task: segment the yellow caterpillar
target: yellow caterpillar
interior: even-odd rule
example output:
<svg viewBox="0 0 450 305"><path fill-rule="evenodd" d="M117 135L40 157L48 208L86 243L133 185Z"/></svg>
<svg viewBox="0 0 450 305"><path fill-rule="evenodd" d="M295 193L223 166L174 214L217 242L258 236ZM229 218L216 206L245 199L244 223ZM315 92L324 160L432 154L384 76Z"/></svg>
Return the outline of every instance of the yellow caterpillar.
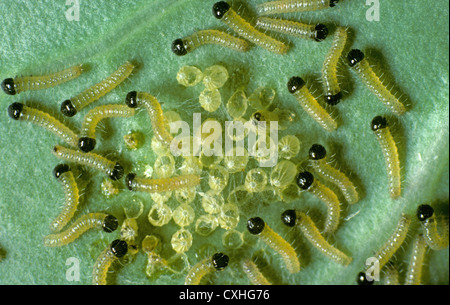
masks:
<svg viewBox="0 0 450 305"><path fill-rule="evenodd" d="M291 245L279 235L272 230L260 217L250 218L247 222L247 228L250 233L258 236L268 245L282 257L287 269L291 273L296 273L300 271L300 263L298 259L297 255L295 251Z"/></svg>
<svg viewBox="0 0 450 305"><path fill-rule="evenodd" d="M34 90L38 90L50 88L71 80L77 77L82 73L83 69L82 65L77 65L51 74L40 76L24 76L12 78L7 78L2 81L1 86L4 92L9 95L14 95L24 91Z"/></svg>
<svg viewBox="0 0 450 305"><path fill-rule="evenodd" d="M15 120L27 121L44 128L61 138L65 142L69 145L75 148L78 142L78 137L75 132L55 118L47 113L20 103L15 102L11 104L8 108L8 113L11 118Z"/></svg>
<svg viewBox="0 0 450 305"><path fill-rule="evenodd" d="M215 3L213 7L213 16L219 19L227 25L240 36L265 49L278 54L284 54L288 51L288 47L283 43L255 29L249 22L244 19L233 10L228 3L224 1L220 1Z"/></svg>
<svg viewBox="0 0 450 305"><path fill-rule="evenodd" d="M179 56L183 56L191 52L202 45L211 44L219 45L225 47L232 49L236 51L245 52L249 50L250 46L248 42L242 39L233 36L224 32L216 30L200 30L189 36L183 38L179 38L173 41L171 48L174 53Z"/></svg>

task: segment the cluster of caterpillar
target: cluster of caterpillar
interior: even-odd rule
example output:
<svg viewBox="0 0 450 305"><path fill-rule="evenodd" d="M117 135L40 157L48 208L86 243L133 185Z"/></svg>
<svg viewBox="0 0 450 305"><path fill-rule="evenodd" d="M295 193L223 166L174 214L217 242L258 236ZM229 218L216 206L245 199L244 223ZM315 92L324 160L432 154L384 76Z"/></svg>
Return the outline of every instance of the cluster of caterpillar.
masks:
<svg viewBox="0 0 450 305"><path fill-rule="evenodd" d="M12 119L31 122L43 127L60 137L70 148L55 145L52 152L55 156L68 162L90 167L104 173L112 180L121 180L124 176L124 169L122 165L90 151L96 147L95 130L99 121L108 117L132 117L135 113L135 108L142 107L147 110L155 138L164 146L169 146L173 139L167 128L165 118L159 101L148 92L129 91L125 99L125 105L105 105L91 109L85 116L81 130L78 134L48 113L20 103L12 103L7 111ZM290 34L298 37L321 41L327 37L328 29L323 24L307 25L292 21L259 17L254 27L233 10L228 3L221 1L213 5L213 14L237 33L243 39L215 30L203 30L173 42L172 51L177 55L184 55L204 44L218 44L240 51L248 51L250 47L246 40L278 54L285 54L288 49L286 45L257 30L256 28ZM287 210L281 216L282 222L291 227L297 226L313 246L331 260L344 266L349 265L353 259L329 243L325 236L335 232L339 225L341 204L336 193L318 180L311 172L298 170L294 178L286 178L286 183L279 191L292 184L300 190L306 190L315 195L328 206L322 233L310 216L300 210ZM75 179L68 165L64 164L55 168L54 175L63 186L66 196L66 206L50 227L55 232L44 238L44 244L50 247L67 245L90 229L97 228L111 233L118 227L118 221L114 216L103 213L91 213L81 216L68 225L76 212L79 196ZM426 247L436 250L448 247L448 224L437 221L431 206L419 206L417 216L422 225L422 232L416 236L406 283L420 283L421 271ZM193 188L201 184L200 174L188 173L178 176L150 179L129 172L125 177L125 184L129 190L157 194ZM309 165L317 176L337 186L349 204L355 204L360 198L353 182L325 159L326 152L323 146L314 144L309 151ZM338 27L322 69L322 80L326 104L337 105L343 97L337 77L337 66L342 56L347 37L346 29ZM61 104L61 112L69 118L113 89L131 74L135 66L128 62L104 80ZM377 115L370 124L380 144L386 162L389 190L392 198L398 198L401 194L399 161L397 148L388 128L387 119ZM372 92L391 110L399 116L407 110L398 98L387 89L370 67L361 51L354 49L347 54L348 61ZM247 220L247 229L250 234L258 237L281 256L287 270L291 273L300 272L300 261L294 248L259 217L254 217ZM28 90L46 89L77 77L82 70L80 65L49 75L11 78L3 80L2 87L6 94L13 95ZM298 101L304 110L324 129L331 132L337 129L337 122L307 89L303 78L295 76L288 81L288 90ZM338 0L306 0L300 1L284 0L265 3L258 6L258 14L263 15L322 9L335 6ZM106 276L110 265L128 252L130 246L124 239L116 239L100 254L93 268L92 279L94 284L106 284ZM382 269L405 240L411 223L410 216L402 214L395 230L386 242L374 255ZM190 269L185 279L185 284L199 284L205 275L228 267L229 256L217 251L212 257L201 260ZM271 284L253 262L245 257L240 264L252 283ZM246 189L254 193L265 190L264 174L259 173L264 182L259 185L253 176L246 180ZM372 283L362 271L356 279L359 284ZM210 173L218 168L216 164L211 167ZM290 172L286 169L283 173L289 176ZM226 175L224 185L229 181ZM223 187L217 187L219 194Z"/></svg>

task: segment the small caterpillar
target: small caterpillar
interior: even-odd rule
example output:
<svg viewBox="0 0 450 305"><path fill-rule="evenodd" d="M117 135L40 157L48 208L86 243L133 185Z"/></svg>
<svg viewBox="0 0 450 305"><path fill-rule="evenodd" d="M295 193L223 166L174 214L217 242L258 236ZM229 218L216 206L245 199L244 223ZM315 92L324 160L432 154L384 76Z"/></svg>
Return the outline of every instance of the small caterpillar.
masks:
<svg viewBox="0 0 450 305"><path fill-rule="evenodd" d="M24 91L45 89L53 87L71 80L77 77L82 73L83 69L82 65L77 65L58 72L47 75L41 76L24 76L12 78L7 78L2 81L1 86L4 92L9 95L14 95Z"/></svg>
<svg viewBox="0 0 450 305"><path fill-rule="evenodd" d="M419 206L417 210L416 215L421 224L425 240L430 248L434 250L440 250L449 247L449 233L448 222L444 221L444 220L439 222L439 225L442 229L439 235L438 228L438 222L434 210L430 205L425 204Z"/></svg>
<svg viewBox="0 0 450 305"><path fill-rule="evenodd" d="M404 214L402 214L400 219L394 231L388 240L384 244L376 253L374 256L379 264L379 269L381 270L385 264L389 261L394 254L401 245L406 237L411 221L410 217Z"/></svg>
<svg viewBox="0 0 450 305"><path fill-rule="evenodd" d="M311 39L319 42L323 40L327 37L328 33L328 28L323 24L318 24L314 25L310 24L306 24L294 21L287 20L281 19L276 19L265 17L259 17L256 21L256 27L266 30L274 31L280 33L287 34L298 38L305 39Z"/></svg>
<svg viewBox="0 0 450 305"><path fill-rule="evenodd" d="M326 148L319 144L313 144L309 151L309 157L310 161L309 163L320 177L329 181L339 187L345 198L349 204L354 204L359 200L359 196L355 186L346 175L335 168L328 163L326 159Z"/></svg>
<svg viewBox="0 0 450 305"><path fill-rule="evenodd" d="M298 225L305 236L312 244L315 248L324 254L333 261L337 263L341 264L345 266L349 265L352 260L353 259L342 252L328 243L325 238L321 235L315 224L309 216L302 212L294 210L286 210L281 216L283 223L291 227Z"/></svg>
<svg viewBox="0 0 450 305"><path fill-rule="evenodd" d="M102 229L108 233L112 232L117 229L118 225L117 218L111 215L103 213L90 213L79 217L74 223L69 226L66 230L59 233L47 235L44 239L44 245L50 247L56 247L66 245L72 242L78 238L87 231L94 228L98 229Z"/></svg>
<svg viewBox="0 0 450 305"><path fill-rule="evenodd" d="M114 261L119 258L123 257L128 251L128 245L126 241L117 239L111 243L109 247L102 252L97 259L94 265L92 275L92 281L93 285L106 285L106 279L109 268Z"/></svg>
<svg viewBox="0 0 450 305"><path fill-rule="evenodd" d="M386 167L388 179L388 186L391 198L398 198L401 194L401 182L400 165L398 151L396 144L391 134L386 118L380 116L376 116L371 122L371 127L378 141L384 156L385 160Z"/></svg>
<svg viewBox="0 0 450 305"><path fill-rule="evenodd" d="M305 171L299 173L296 178L296 183L301 189L306 190L312 193L320 199L326 204L328 209L324 227L323 233L330 233L334 232L337 228L339 224L340 212L340 203L335 193L330 189L318 181L309 171Z"/></svg>
<svg viewBox="0 0 450 305"><path fill-rule="evenodd" d="M116 117L130 117L135 114L135 110L124 105L104 105L93 108L85 115L82 125L80 133L80 137L78 143L78 148L84 152L88 152L94 149L96 144L96 140L95 131L96 127L100 120L105 118Z"/></svg>
<svg viewBox="0 0 450 305"><path fill-rule="evenodd" d="M247 222L247 228L250 233L254 235L257 235L268 245L282 257L285 264L287 268L290 273L296 273L300 271L300 263L296 253L292 246L279 235L272 230L260 217L250 218Z"/></svg>
<svg viewBox="0 0 450 305"><path fill-rule="evenodd" d="M278 1L273 1L262 3L257 6L257 13L260 15L278 14L282 13L299 12L312 11L324 9L330 7L334 7L340 0L280 0Z"/></svg>
<svg viewBox="0 0 450 305"><path fill-rule="evenodd" d="M59 137L65 142L69 145L73 147L77 147L78 137L75 132L55 118L47 113L20 103L15 102L11 104L8 108L8 114L12 119L17 120L27 121L44 128L53 133Z"/></svg>
<svg viewBox="0 0 450 305"><path fill-rule="evenodd" d="M249 259L244 259L241 264L243 270L250 280L250 282L254 285L271 285L271 284L261 272L255 263Z"/></svg>
<svg viewBox="0 0 450 305"><path fill-rule="evenodd" d="M204 276L211 273L215 271L220 271L224 269L224 268L228 266L229 258L228 256L219 252L214 254L211 258L207 258L199 262L192 267L189 271L185 279L185 285L198 285Z"/></svg>
<svg viewBox="0 0 450 305"><path fill-rule="evenodd" d="M420 285L421 280L422 276L422 269L424 261L427 245L425 238L422 234L418 234L414 240L413 245L413 249L411 255L408 269L407 274L405 280L405 285Z"/></svg>
<svg viewBox="0 0 450 305"><path fill-rule="evenodd" d="M142 105L146 108L151 121L152 126L154 134L157 140L169 148L173 138L170 133L165 120L162 109L160 104L156 98L150 94L145 92L140 92L132 91L127 94L125 102L129 108L135 108Z"/></svg>
<svg viewBox="0 0 450 305"><path fill-rule="evenodd" d="M156 192L158 193L176 190L181 188L185 188L194 187L200 184L200 176L191 174L168 178L154 179L149 179L140 177L136 177L136 173L130 173L125 177L125 182L129 190L136 191L153 193Z"/></svg>
<svg viewBox="0 0 450 305"><path fill-rule="evenodd" d="M228 3L224 1L220 1L215 3L212 10L214 17L221 20L233 30L240 36L265 49L269 51L273 52L277 54L284 54L288 51L288 47L283 43L255 29L249 22L244 19L233 10Z"/></svg>
<svg viewBox="0 0 450 305"><path fill-rule="evenodd" d="M121 66L113 73L108 77L99 83L88 88L76 96L63 102L62 103L60 108L62 113L66 116L71 117L75 115L79 111L93 102L99 99L115 88L127 78L132 72L134 68L134 64L127 62Z"/></svg>
<svg viewBox="0 0 450 305"><path fill-rule="evenodd" d="M59 145L55 145L52 151L57 158L83 165L96 169L108 175L110 179L114 180L118 180L123 177L124 170L121 164L117 162L114 162L104 157L97 154L91 153L85 153L67 148L63 147Z"/></svg>
<svg viewBox="0 0 450 305"><path fill-rule="evenodd" d="M353 49L348 53L347 58L349 64L360 77L362 81L377 98L390 110L397 115L403 115L406 111L405 107L394 94L389 91L372 69L363 52L357 49Z"/></svg>
<svg viewBox="0 0 450 305"><path fill-rule="evenodd" d="M214 44L218 45L232 49L236 51L245 52L249 50L250 46L247 41L233 36L224 32L216 30L201 30L189 36L183 38L179 38L173 41L171 48L174 53L179 56L183 56L191 52L195 49L203 45L210 44Z"/></svg>
<svg viewBox="0 0 450 305"><path fill-rule="evenodd" d="M55 178L60 182L63 187L65 194L65 204L63 209L57 217L53 221L50 226L50 229L55 232L59 232L71 220L77 209L79 201L79 192L77 184L74 176L70 168L67 164L59 164L54 168L53 173Z"/></svg>
<svg viewBox="0 0 450 305"><path fill-rule="evenodd" d="M330 132L337 129L337 123L331 116L317 101L312 95L309 91L305 85L305 82L302 78L294 76L288 82L287 86L290 93L294 96L305 111L311 117L320 125L326 130Z"/></svg>
<svg viewBox="0 0 450 305"><path fill-rule="evenodd" d="M330 105L337 105L340 101L342 97L342 93L339 84L337 76L337 66L340 59L347 40L347 30L343 27L337 27L331 46L323 64L322 69L322 81L323 87L325 94L325 101Z"/></svg>

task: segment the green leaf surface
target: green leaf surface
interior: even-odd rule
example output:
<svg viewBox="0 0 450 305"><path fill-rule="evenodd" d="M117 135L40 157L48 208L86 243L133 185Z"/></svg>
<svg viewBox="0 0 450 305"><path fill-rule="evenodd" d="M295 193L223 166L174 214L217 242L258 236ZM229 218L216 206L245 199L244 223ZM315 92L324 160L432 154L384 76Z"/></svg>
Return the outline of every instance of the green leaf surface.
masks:
<svg viewBox="0 0 450 305"><path fill-rule="evenodd" d="M324 42L305 41L281 35L273 35L290 44L290 51L282 57L255 46L247 53L240 53L217 46L204 46L183 57L177 57L170 50L171 41L202 29L228 29L210 13L214 1L189 0L80 1L80 21L68 21L65 14L72 6L63 1L14 1L0 2L0 79L22 75L41 75L82 63L91 68L77 79L48 90L23 92L15 97L0 93L0 237L0 284L90 284L92 269L97 256L119 233L88 232L73 243L59 248L45 248L41 238L50 233L49 224L59 212L64 201L64 190L52 176L52 169L61 161L52 156L51 149L60 140L36 125L10 120L6 108L13 102L22 102L50 112L77 130L87 109L71 119L63 118L58 109L61 102L103 79L128 59L140 65L129 79L93 105L123 102L127 92L133 90L146 91L158 97L165 111L176 110L186 122L191 122L193 112L202 112L202 120L213 117L223 121L226 117L224 104L216 113L208 114L197 104L202 85L187 89L176 82L175 75L182 65L195 65L201 69L219 63L228 69L232 78L221 90L223 102L231 96L240 76L248 80L245 90L247 95L260 86L275 88L277 107L292 109L297 115L296 123L278 135L296 134L303 144L296 162L303 162L312 143L323 143L344 172L352 176L363 198L352 207L342 201L341 225L330 241L354 259L348 267L336 265L311 247L296 229L289 229L282 224L279 215L289 207L308 211L320 225L326 209L322 202L307 192L292 203L253 201L241 207L241 219L236 229L244 233L245 245L238 249L227 249L222 243L223 229L219 228L207 238L196 235L193 225L189 226L194 238L193 245L187 253L191 266L216 250L230 255L230 267L210 279L213 284L249 284L239 265L239 257L252 256L262 248L267 265L262 271L276 284L354 284L357 273L364 268L364 261L378 250L393 231L401 214L406 213L414 217L410 235L395 257L402 282L408 265L413 235L420 229L414 215L417 205L430 202L439 214L448 215L449 178L449 9L447 1L439 0L430 5L420 1L380 1L380 21L367 22L366 13L371 6L355 0L342 0L336 8L313 12L285 14L286 18L306 22L327 24L332 32L337 25L349 27L351 47L365 50L375 69L383 72L385 81L403 94L410 107L407 113L400 117L393 116L344 64L340 66L340 78L346 91L345 98L332 112L340 119L340 127L333 133L325 132L304 112L286 89L287 80L295 74L304 77L310 85L317 86L322 64L331 44L331 34ZM114 214L122 221L125 217L123 208L129 206L134 198L142 199L146 208L139 218L138 246L146 234L157 234L162 240L161 256L168 258L174 254L170 244L171 235L178 229L173 221L163 227L153 227L146 218L153 201L144 194L133 194L124 188L118 196L107 199L99 189L104 176L90 169L79 177L83 195L77 216L90 212L104 211ZM97 152L123 161L127 172L141 161L153 165L156 156L149 146L153 132L146 112L139 112L134 118L105 121ZM399 148L402 171L402 197L395 201L389 197L384 159L369 123L375 115L387 115ZM279 255L245 231L246 219L259 215L279 234L294 245L302 265L301 273L289 275ZM146 275L147 256L141 251L135 257L114 267L108 283L125 284L183 284L186 272L175 274L168 273L149 279ZM449 252L448 248L440 251L427 251L423 277L424 284L449 284ZM121 138L131 130L140 130L146 134L144 146L136 151L129 151ZM67 258L80 259L80 282L71 282L66 280ZM253 17L258 1L233 2L232 6L245 16ZM227 191L241 184L244 176L240 173L231 175ZM204 213L197 197L193 204L197 217ZM175 209L177 202L172 199L169 204Z"/></svg>

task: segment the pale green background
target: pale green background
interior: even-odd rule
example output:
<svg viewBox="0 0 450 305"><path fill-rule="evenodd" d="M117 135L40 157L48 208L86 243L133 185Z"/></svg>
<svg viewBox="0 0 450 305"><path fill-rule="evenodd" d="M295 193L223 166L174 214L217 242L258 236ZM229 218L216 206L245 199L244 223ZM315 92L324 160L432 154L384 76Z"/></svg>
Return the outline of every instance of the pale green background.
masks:
<svg viewBox="0 0 450 305"><path fill-rule="evenodd" d="M118 237L118 233L89 232L72 244L59 248L43 248L42 237L49 233L48 225L59 211L64 197L62 188L52 176L52 168L60 162L51 153L51 147L60 140L39 127L10 120L6 110L10 103L20 101L49 111L75 128L79 127L84 111L72 119L64 119L58 112L60 102L107 76L126 60L135 60L142 65L131 78L95 104L121 103L129 90L149 91L164 103L162 108L177 110L189 123L192 112L201 110L196 101L202 86L187 89L177 84L175 74L182 65L195 65L202 69L220 62L232 73L240 68L249 79L247 94L262 84L276 88L278 106L295 110L299 120L285 133L296 134L303 141L298 161L302 161L311 143L320 142L327 146L345 172L352 174L364 197L353 207L344 203L340 228L333 237L334 244L354 258L352 264L345 268L331 262L312 248L296 230L290 230L280 223L279 216L285 209L293 207L310 211L318 220L325 211L324 204L308 193L292 204L277 202L267 205L255 200L242 216L237 229L244 233L246 218L257 215L263 217L273 229L295 245L302 264L301 273L288 275L279 256L260 242L245 233L247 246L239 250L225 249L221 243L222 228L208 238L201 238L194 233L194 243L188 254L192 265L205 256L198 251L205 243L230 255L230 266L210 282L220 284L249 284L237 262L240 255L250 255L259 248L266 249L269 266L262 271L277 284L354 284L356 274L363 268L365 259L373 254L389 236L402 212L413 215L418 204L432 202L439 212L448 216L449 104L449 68L448 1L380 1L380 22L368 22L365 17L367 8L363 1L345 0L336 8L318 12L288 14L288 18L308 22L324 22L333 30L335 25L349 26L352 47L369 50L368 54L378 60L377 67L385 72L386 79L402 90L412 105L410 111L400 118L393 117L347 68L340 69L348 95L336 108L336 114L341 120L341 127L334 133L325 132L305 114L285 88L287 80L294 75L304 76L310 83L320 76L321 65L331 43L331 37L320 43L290 38L292 48L286 56L278 56L256 47L244 54L215 46L203 47L184 57L176 57L170 50L171 41L201 29L227 29L210 14L213 1L198 0L170 1L81 1L80 21L67 22L65 1L15 1L0 2L0 78L32 74L45 74L74 64L89 63L92 69L78 79L49 90L22 93L13 97L0 93L0 246L4 258L0 263L0 284L90 284L94 260L107 243ZM113 133L106 140L101 134L97 152L122 159L128 172L137 161L153 162L155 156L150 150L151 128L144 112L134 118L109 121L104 126ZM387 114L399 145L403 174L403 197L395 202L389 198L384 163L379 147L369 127L370 120L377 114ZM108 201L99 192L102 174L91 171L82 177L92 180L78 214L95 211L108 211L123 219L123 208L131 197L128 191ZM109 282L121 284L182 284L184 276L164 276L151 281L145 275L146 257L141 251L134 261L119 268ZM437 252L428 251L424 272L424 284L449 283L448 249ZM153 228L145 218L152 204L149 197L138 193L145 201L145 211L140 220L140 240L147 234L159 234L163 239L163 256L168 257L174 253L170 246L170 236L178 229L173 222L162 228ZM132 128L147 132L145 147L137 151L128 151L120 139ZM403 281L411 248L411 237L418 227L414 220L410 236L396 257ZM66 261L70 256L80 259L81 282L69 282L65 280ZM251 16L258 1L243 1L243 6L236 2L232 6ZM231 95L233 87L231 81L222 90L224 101ZM240 174L230 180L230 188L243 181ZM193 204L198 215L204 213L197 200ZM356 216L347 221L343 218L358 212ZM290 37L274 35L285 41Z"/></svg>

